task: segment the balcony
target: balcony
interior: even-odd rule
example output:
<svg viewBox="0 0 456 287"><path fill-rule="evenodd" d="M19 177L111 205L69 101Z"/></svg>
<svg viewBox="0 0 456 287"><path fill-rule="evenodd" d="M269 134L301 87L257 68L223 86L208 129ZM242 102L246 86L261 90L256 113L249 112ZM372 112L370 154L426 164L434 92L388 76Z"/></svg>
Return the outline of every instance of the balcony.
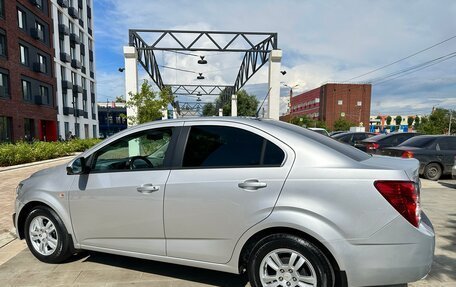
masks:
<svg viewBox="0 0 456 287"><path fill-rule="evenodd" d="M72 82L64 80L62 80L62 89L65 90L72 89L73 87L73 86Z"/></svg>
<svg viewBox="0 0 456 287"><path fill-rule="evenodd" d="M64 24L60 24L58 25L59 31L59 33L62 35L68 35L70 34L69 27Z"/></svg>
<svg viewBox="0 0 456 287"><path fill-rule="evenodd" d="M73 59L71 61L71 66L76 69L80 69L81 67L81 62L79 60Z"/></svg>
<svg viewBox="0 0 456 287"><path fill-rule="evenodd" d="M68 9L68 13L72 18L77 19L79 18L78 12L76 8L72 7L69 7Z"/></svg>
<svg viewBox="0 0 456 287"><path fill-rule="evenodd" d="M46 73L46 65L43 63L35 62L33 65L33 71L41 73Z"/></svg>
<svg viewBox="0 0 456 287"><path fill-rule="evenodd" d="M93 33L91 28L88 28L88 32L90 36L91 35L92 37Z"/></svg>
<svg viewBox="0 0 456 287"><path fill-rule="evenodd" d="M83 88L81 86L77 85L73 85L72 89L74 94L75 92L76 94L81 93L83 92Z"/></svg>
<svg viewBox="0 0 456 287"><path fill-rule="evenodd" d="M41 105L42 105L42 96L40 95L35 95L34 98L34 104Z"/></svg>
<svg viewBox="0 0 456 287"><path fill-rule="evenodd" d="M96 120L96 114L92 114L92 119Z"/></svg>
<svg viewBox="0 0 456 287"><path fill-rule="evenodd" d="M80 51L81 55L85 55L86 54L85 51L85 44L81 42L80 45Z"/></svg>
<svg viewBox="0 0 456 287"><path fill-rule="evenodd" d="M91 95L91 102L94 103L96 102L95 99L96 98L95 93L92 92Z"/></svg>
<svg viewBox="0 0 456 287"><path fill-rule="evenodd" d="M41 30L35 29L37 28L32 28L31 31L31 36L35 39L42 41L44 41L44 32Z"/></svg>
<svg viewBox="0 0 456 287"><path fill-rule="evenodd" d="M88 112L83 112L83 117L87 119L88 119Z"/></svg>
<svg viewBox="0 0 456 287"><path fill-rule="evenodd" d="M66 115L74 114L74 109L70 107L63 107L63 114Z"/></svg>
<svg viewBox="0 0 456 287"><path fill-rule="evenodd" d="M68 5L68 0L57 0L57 2L61 7L66 8L70 5Z"/></svg>
<svg viewBox="0 0 456 287"><path fill-rule="evenodd" d="M67 53L61 52L60 55L60 60L63 62L67 63L71 62L71 56Z"/></svg>
<svg viewBox="0 0 456 287"><path fill-rule="evenodd" d="M80 40L78 35L74 33L71 33L70 36L70 42L74 43L75 44L79 44Z"/></svg>

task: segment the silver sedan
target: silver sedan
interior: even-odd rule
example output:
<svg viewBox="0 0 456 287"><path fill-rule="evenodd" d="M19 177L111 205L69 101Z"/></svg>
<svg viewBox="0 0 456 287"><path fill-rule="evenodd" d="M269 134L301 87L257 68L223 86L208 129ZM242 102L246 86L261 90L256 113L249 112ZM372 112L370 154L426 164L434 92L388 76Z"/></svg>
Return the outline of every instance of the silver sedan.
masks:
<svg viewBox="0 0 456 287"><path fill-rule="evenodd" d="M16 211L13 216L18 236L26 241L31 252L42 262L59 263L81 250L91 250L192 266L234 273L247 273L252 286L365 286L395 284L416 281L427 275L433 260L435 237L432 225L420 207L420 185L417 160L373 156L307 129L272 120L229 118L198 118L155 122L130 128L93 147L65 165L41 171L20 183L17 189Z"/></svg>

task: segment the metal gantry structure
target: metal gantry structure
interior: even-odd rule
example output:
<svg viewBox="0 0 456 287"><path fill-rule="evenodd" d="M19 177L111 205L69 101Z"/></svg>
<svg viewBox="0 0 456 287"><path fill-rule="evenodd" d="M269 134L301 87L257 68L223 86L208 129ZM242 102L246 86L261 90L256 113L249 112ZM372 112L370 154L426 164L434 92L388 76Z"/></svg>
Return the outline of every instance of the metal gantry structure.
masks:
<svg viewBox="0 0 456 287"><path fill-rule="evenodd" d="M278 33L254 32L199 31L169 30L155 30L131 29L129 32L129 45L136 48L138 56L138 61L161 91L166 87L170 87L173 94L178 95L218 95L224 90L229 94L234 94L240 90L246 83L263 65L269 61L271 50L277 50L278 44ZM220 84L204 85L168 84L164 83L160 71L154 51L189 51L212 52L238 52L244 54L237 76L233 85L218 85ZM181 103L176 102L172 104L182 116L190 110L198 115L202 112L203 103ZM145 37L150 38L155 38L149 43L144 40Z"/></svg>

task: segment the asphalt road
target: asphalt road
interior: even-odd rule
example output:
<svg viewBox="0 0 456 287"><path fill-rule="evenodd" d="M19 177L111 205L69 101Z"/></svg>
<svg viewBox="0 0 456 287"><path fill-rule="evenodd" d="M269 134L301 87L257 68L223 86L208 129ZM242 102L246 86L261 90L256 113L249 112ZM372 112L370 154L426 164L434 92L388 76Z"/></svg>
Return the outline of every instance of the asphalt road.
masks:
<svg viewBox="0 0 456 287"><path fill-rule="evenodd" d="M176 265L112 255L93 252L86 252L74 257L66 263L55 265L42 263L34 258L27 248L24 241L14 240L9 243L0 248L0 287L15 286L150 286L168 287L201 286L249 286L246 277L242 276ZM437 183L423 180L422 199L422 207L433 223L436 231L436 243L435 259L431 273L426 279L408 285L411 286L456 286L456 180L444 180ZM14 196L14 188L19 180L35 170L42 169L42 165L9 171L0 171L0 210L8 209L7 214L11 211L11 201ZM7 218L0 218L4 232L11 227L9 213ZM9 234L2 232L8 239ZM62 162L54 162L54 166Z"/></svg>

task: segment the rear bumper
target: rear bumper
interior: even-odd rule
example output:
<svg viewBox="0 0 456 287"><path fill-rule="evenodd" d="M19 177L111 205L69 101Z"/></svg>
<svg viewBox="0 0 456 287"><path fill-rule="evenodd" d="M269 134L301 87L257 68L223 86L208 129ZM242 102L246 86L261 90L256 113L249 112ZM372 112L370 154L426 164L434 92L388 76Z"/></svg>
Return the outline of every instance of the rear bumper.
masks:
<svg viewBox="0 0 456 287"><path fill-rule="evenodd" d="M423 212L422 222L419 228L415 228L407 222L401 217L397 218L368 239L352 241L349 249L345 251L345 269L347 276L349 286L366 286L389 285L399 284L413 282L421 279L429 273L433 260L435 244L435 234L431 223ZM404 228L404 224L408 224L408 228ZM407 229L404 233L403 229Z"/></svg>

